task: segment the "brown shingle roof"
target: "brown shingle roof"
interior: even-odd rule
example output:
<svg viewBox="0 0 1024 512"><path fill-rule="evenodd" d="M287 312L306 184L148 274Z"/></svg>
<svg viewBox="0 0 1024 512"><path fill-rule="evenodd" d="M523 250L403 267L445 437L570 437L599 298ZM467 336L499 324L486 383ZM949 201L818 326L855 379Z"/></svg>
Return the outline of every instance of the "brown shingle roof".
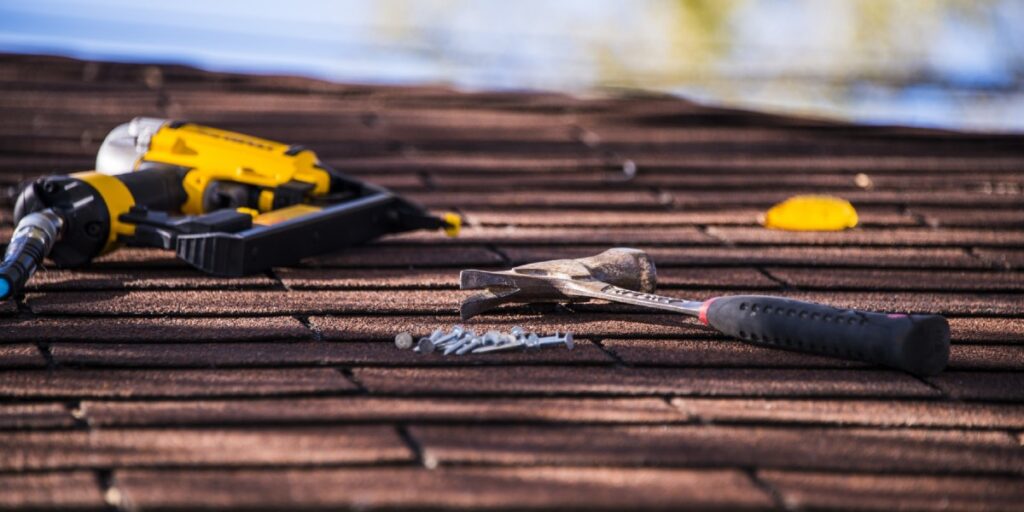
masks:
<svg viewBox="0 0 1024 512"><path fill-rule="evenodd" d="M34 278L24 302L0 306L0 508L286 508L565 508L701 507L717 508L1019 509L1024 501L1024 278L1024 137L843 124L705 107L660 95L581 99L552 94L460 93L443 88L342 85L297 78L230 75L179 67L99 63L47 57L0 56L0 181L8 186L33 175L88 169L107 130L137 115L183 118L309 146L337 168L394 189L435 209L458 209L470 223L459 240L415 232L263 275L231 280L202 276L164 252L124 249L81 271L46 270ZM400 330L422 333L457 323L457 270L592 254L620 243L645 248L656 260L665 292L695 298L745 291L772 293L854 307L947 314L954 334L949 371L926 379L856 363L756 347L725 339L682 318L595 303L545 311L519 306L474 319L474 327L576 332L577 350L443 359L398 351L389 340ZM861 212L862 226L844 233L784 233L757 228L756 215L774 202L799 192L835 193L851 199ZM622 166L640 169L635 180L623 182ZM4 211L0 221L7 237L12 217Z"/></svg>

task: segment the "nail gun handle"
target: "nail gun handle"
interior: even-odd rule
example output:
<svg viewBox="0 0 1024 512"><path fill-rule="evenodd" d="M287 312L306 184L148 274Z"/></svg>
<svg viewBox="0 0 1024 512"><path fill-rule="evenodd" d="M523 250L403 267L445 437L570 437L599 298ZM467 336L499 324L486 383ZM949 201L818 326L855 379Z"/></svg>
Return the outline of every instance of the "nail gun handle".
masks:
<svg viewBox="0 0 1024 512"><path fill-rule="evenodd" d="M724 333L746 341L773 347L858 360L900 369L919 375L933 375L941 371L948 362L950 337L948 323L943 316L892 314L839 309L825 305L767 296L744 295L720 297L705 302L701 310L700 320Z"/></svg>

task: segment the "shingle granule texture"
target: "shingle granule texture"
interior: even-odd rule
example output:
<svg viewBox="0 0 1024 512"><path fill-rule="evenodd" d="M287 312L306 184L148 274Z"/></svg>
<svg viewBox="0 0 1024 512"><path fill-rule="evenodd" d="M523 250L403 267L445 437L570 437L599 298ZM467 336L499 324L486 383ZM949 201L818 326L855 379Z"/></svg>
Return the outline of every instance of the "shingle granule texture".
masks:
<svg viewBox="0 0 1024 512"><path fill-rule="evenodd" d="M32 280L22 301L0 304L0 510L376 509L547 510L581 509L860 510L1022 510L1024 493L1024 136L833 123L711 107L661 95L572 97L549 93L459 92L443 87L394 87L339 84L292 77L212 73L181 66L122 64L0 55L0 238L10 236L15 185L43 174L89 170L106 132L137 115L184 119L310 147L335 168L393 189L439 212L456 209L467 221L461 238L416 231L239 280L204 276L165 251L125 248L78 270L46 268ZM508 306L465 323L478 331L522 326L543 333L573 331L578 348L450 359L398 351L391 340L401 330L418 336L458 323L458 271L467 268L495 269L545 259L588 256L615 244L645 248L655 261L664 293L697 300L730 293L774 294L850 307L948 315L953 339L949 370L925 379L861 363L762 348L727 339L685 317L599 303L554 307ZM761 229L757 216L777 201L799 193L837 194L854 202L862 224L841 233L796 233Z"/></svg>

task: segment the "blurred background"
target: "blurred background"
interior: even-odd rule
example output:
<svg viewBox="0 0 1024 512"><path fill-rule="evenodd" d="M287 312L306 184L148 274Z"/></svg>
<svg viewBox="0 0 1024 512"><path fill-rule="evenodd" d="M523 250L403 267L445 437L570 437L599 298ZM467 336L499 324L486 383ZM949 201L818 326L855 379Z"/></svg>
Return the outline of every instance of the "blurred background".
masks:
<svg viewBox="0 0 1024 512"><path fill-rule="evenodd" d="M122 0L35 0L0 4L0 52L56 54L88 59L189 64L211 70L304 75L340 81L397 84L447 84L464 89L542 89L584 94L609 88L638 88L663 91L711 103L884 124L903 124L971 130L1024 131L1024 2L1015 0L408 0L179 1L156 3Z"/></svg>

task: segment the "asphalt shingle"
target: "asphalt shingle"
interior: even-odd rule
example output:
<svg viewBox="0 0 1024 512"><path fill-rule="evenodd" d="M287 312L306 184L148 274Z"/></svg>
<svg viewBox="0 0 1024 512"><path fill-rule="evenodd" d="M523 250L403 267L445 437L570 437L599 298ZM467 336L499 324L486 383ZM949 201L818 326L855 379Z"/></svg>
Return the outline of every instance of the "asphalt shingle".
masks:
<svg viewBox="0 0 1024 512"><path fill-rule="evenodd" d="M401 87L340 84L294 77L212 73L182 66L87 62L54 57L0 55L0 182L10 193L0 195L0 239L10 236L14 185L33 176L90 169L106 132L137 115L170 116L307 146L338 170L387 187L435 209L462 212L467 223L459 239L416 231L238 280L205 276L162 250L121 248L80 269L44 269L29 283L27 298L0 307L0 509L390 508L395 509L735 509L807 508L1015 510L1022 501L1024 419L1024 299L1022 136L855 125L709 107L672 97L651 95L572 97L552 93L458 92L441 86ZM769 349L726 339L693 319L604 304L507 307L462 323L458 316L457 271L590 255L619 243L645 248L657 264L663 293L695 300L736 293L776 294L848 307L948 315L953 339L949 370L926 380L858 363ZM459 323L480 332L519 326L542 333L574 331L577 348L445 359L396 349L392 338L403 330L418 336ZM758 214L797 192L845 196L858 208L860 226L841 233L799 233L761 229Z"/></svg>

